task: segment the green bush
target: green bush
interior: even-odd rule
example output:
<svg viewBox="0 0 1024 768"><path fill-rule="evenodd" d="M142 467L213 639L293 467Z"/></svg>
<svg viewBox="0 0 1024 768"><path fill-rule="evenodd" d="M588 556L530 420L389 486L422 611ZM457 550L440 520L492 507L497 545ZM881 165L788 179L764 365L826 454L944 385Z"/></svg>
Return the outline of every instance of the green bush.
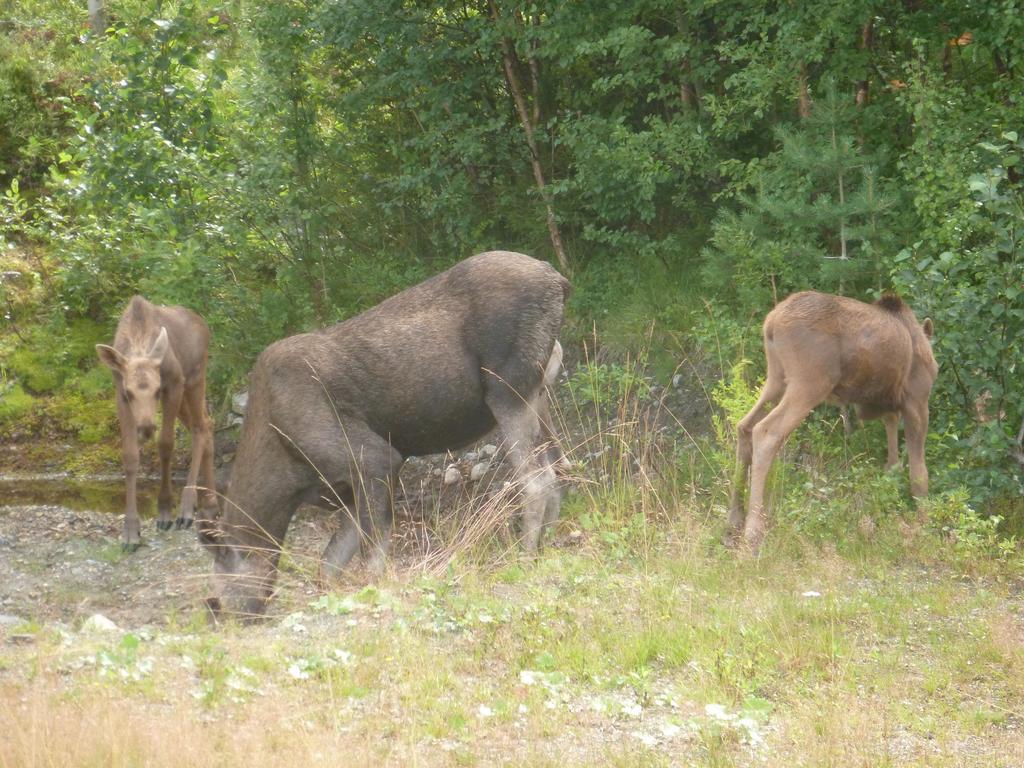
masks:
<svg viewBox="0 0 1024 768"><path fill-rule="evenodd" d="M18 384L14 384L4 392L0 392L0 426L6 426L14 423L31 412L35 403L34 399Z"/></svg>
<svg viewBox="0 0 1024 768"><path fill-rule="evenodd" d="M81 442L88 444L94 444L102 442L113 436L116 430L116 406L113 397L91 397L72 390L65 390L50 399L46 407L46 413L61 429L74 433Z"/></svg>
<svg viewBox="0 0 1024 768"><path fill-rule="evenodd" d="M617 409L620 404L635 399L641 401L651 399L651 384L643 377L643 368L640 364L627 362L623 364L617 363L598 363L590 362L582 364L575 369L568 382L569 391L576 402L585 405L592 405L603 410Z"/></svg>
<svg viewBox="0 0 1024 768"><path fill-rule="evenodd" d="M955 559L966 566L983 558L1007 560L1016 555L1019 543L1014 536L1001 534L1002 515L982 515L970 503L971 494L962 486L931 497L923 503L923 508L927 514L930 524L952 548Z"/></svg>
<svg viewBox="0 0 1024 768"><path fill-rule="evenodd" d="M44 325L35 326L24 341L11 354L6 367L30 391L36 394L56 393L66 382L71 382L81 375L82 371L93 367L95 360L95 344L106 339L108 335L100 324L88 319L78 319L68 323L62 318L57 318Z"/></svg>

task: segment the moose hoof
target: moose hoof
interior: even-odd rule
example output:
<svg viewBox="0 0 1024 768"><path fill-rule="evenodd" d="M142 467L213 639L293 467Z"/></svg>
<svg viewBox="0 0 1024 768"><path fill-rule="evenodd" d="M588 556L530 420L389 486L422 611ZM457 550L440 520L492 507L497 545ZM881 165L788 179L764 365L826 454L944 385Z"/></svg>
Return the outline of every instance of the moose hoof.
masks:
<svg viewBox="0 0 1024 768"><path fill-rule="evenodd" d="M726 532L722 538L722 543L724 547L730 550L735 550L740 547L743 541L742 531L731 529Z"/></svg>
<svg viewBox="0 0 1024 768"><path fill-rule="evenodd" d="M127 542L122 543L122 553L133 553L137 551L142 545L141 541L131 543Z"/></svg>
<svg viewBox="0 0 1024 768"><path fill-rule="evenodd" d="M736 551L739 557L745 560L757 560L760 558L762 538L752 539L748 536L738 541Z"/></svg>
<svg viewBox="0 0 1024 768"><path fill-rule="evenodd" d="M192 527L193 523L193 517L178 517L175 522L175 527L178 529L187 529Z"/></svg>
<svg viewBox="0 0 1024 768"><path fill-rule="evenodd" d="M169 519L158 519L156 522L156 526L158 530L163 531L167 531L171 529L173 522Z"/></svg>

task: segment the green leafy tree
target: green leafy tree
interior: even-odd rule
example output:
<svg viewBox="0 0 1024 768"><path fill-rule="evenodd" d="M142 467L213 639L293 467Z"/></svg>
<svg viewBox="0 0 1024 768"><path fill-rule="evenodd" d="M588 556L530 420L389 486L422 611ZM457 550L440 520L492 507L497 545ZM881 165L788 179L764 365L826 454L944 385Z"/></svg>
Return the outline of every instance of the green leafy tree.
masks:
<svg viewBox="0 0 1024 768"><path fill-rule="evenodd" d="M976 210L971 214L972 242L961 249L944 251L934 256L920 242L916 248L903 250L896 258L896 279L906 293L916 296L921 309L941 318L934 343L936 356L942 363L942 372L936 385L941 425L953 438L955 476L984 497L999 495L1019 496L1024 490L1024 454L1020 451L1024 433L1024 383L1020 369L1024 354L1024 192L1020 184L1020 171L1024 165L1024 143L1017 132L1004 132L996 142L983 142L978 149L994 163L990 168L965 180Z"/></svg>

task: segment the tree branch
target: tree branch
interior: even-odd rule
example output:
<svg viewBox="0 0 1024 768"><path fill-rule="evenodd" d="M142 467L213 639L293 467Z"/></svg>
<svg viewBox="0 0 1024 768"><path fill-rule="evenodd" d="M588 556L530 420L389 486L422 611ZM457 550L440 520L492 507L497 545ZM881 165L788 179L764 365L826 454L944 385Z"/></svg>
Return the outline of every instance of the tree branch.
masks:
<svg viewBox="0 0 1024 768"><path fill-rule="evenodd" d="M571 266L565 251L555 214L552 196L546 184L535 138L535 127L531 121L523 93L523 89L517 73L518 59L511 39L506 35L501 35L502 62L505 74L525 136L530 153L531 164L537 188L545 205L550 238L560 267L567 274L571 274ZM488 0L492 20L496 25L500 25L501 17L495 0Z"/></svg>

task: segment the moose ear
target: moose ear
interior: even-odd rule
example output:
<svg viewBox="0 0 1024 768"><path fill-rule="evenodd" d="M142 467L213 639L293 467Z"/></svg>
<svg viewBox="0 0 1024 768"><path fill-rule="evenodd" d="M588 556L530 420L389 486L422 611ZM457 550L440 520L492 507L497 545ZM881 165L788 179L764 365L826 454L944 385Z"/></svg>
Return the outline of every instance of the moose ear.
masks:
<svg viewBox="0 0 1024 768"><path fill-rule="evenodd" d="M110 369L119 373L122 372L126 361L123 355L111 346L100 344L95 345L98 359L110 368Z"/></svg>
<svg viewBox="0 0 1024 768"><path fill-rule="evenodd" d="M925 319L922 325L923 331L927 338L931 339L934 332L933 323L930 317Z"/></svg>
<svg viewBox="0 0 1024 768"><path fill-rule="evenodd" d="M169 345L168 335L165 327L161 327L160 333L149 351L147 356L159 364L165 355Z"/></svg>

